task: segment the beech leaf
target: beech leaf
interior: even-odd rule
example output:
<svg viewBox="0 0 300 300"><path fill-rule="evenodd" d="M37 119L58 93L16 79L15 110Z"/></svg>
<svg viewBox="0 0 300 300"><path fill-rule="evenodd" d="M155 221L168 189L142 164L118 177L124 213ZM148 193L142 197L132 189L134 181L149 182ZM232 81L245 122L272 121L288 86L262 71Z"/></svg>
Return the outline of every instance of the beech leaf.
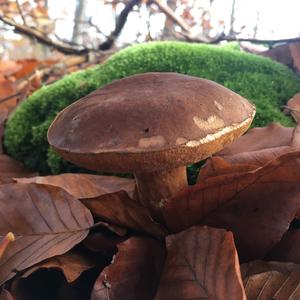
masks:
<svg viewBox="0 0 300 300"><path fill-rule="evenodd" d="M63 174L50 176L40 176L29 178L16 178L15 181L22 183L31 183L44 184L51 185L63 188L69 193L78 199L83 199L92 198L109 194L117 192L123 190L127 192L130 197L134 197L133 196L135 185L134 180L132 179L116 177L117 176L105 176L86 174L80 174L67 173Z"/></svg>
<svg viewBox="0 0 300 300"><path fill-rule="evenodd" d="M93 289L91 299L94 300L151 300L154 298L159 282L160 275L162 270L165 256L165 250L161 243L153 239L147 238L133 237L118 245L118 252L113 259L112 264L104 269L96 281Z"/></svg>
<svg viewBox="0 0 300 300"><path fill-rule="evenodd" d="M111 194L105 197L101 196L95 198L81 199L81 202L88 208L89 208L93 215L113 224L126 227L137 231L146 233L156 237L164 237L166 233L166 230L152 219L147 209L139 203L129 198L127 193L123 191L119 191Z"/></svg>
<svg viewBox="0 0 300 300"><path fill-rule="evenodd" d="M204 224L215 227L225 228L233 232L240 257L243 260L262 258L280 241L300 207L300 152L294 152L280 156L268 164L255 170L242 173L237 172L209 178L185 190L177 196L167 201L164 208L165 219L169 229L176 232L197 224Z"/></svg>
<svg viewBox="0 0 300 300"><path fill-rule="evenodd" d="M10 178L15 177L25 177L34 176L37 174L36 173L26 170L24 166L19 162L18 162L6 155L2 154L0 154L0 176L2 177L6 177Z"/></svg>
<svg viewBox="0 0 300 300"><path fill-rule="evenodd" d="M96 267L96 263L88 257L79 254L73 251L66 252L68 253L49 258L29 268L22 274L22 278L26 278L36 271L42 269L58 269L62 271L67 281L70 283L74 282L83 272L94 267Z"/></svg>
<svg viewBox="0 0 300 300"><path fill-rule="evenodd" d="M241 266L241 270L243 270L243 280L247 297L248 300L264 300L275 299L289 300L300 299L300 266L292 263L285 263L273 262L269 263L256 261Z"/></svg>
<svg viewBox="0 0 300 300"><path fill-rule="evenodd" d="M216 156L211 159L208 159L204 166L200 169L199 180L212 176L223 174L221 166L217 169L215 165L216 164L215 159L221 157L223 161L230 165L241 164L245 166L250 170L262 166L279 156L290 152L294 152L300 149L300 126L293 128L287 128L277 123L274 123L262 128L256 128L250 129L247 133L219 152Z"/></svg>
<svg viewBox="0 0 300 300"><path fill-rule="evenodd" d="M287 107L286 105L285 108L284 112L287 113L291 114L295 121L299 124L300 120L300 93L296 93L287 103Z"/></svg>
<svg viewBox="0 0 300 300"><path fill-rule="evenodd" d="M204 226L203 227L197 226L175 235L168 236L167 241L168 255L165 263L159 288L155 300L170 300L205 299L218 300L235 299L239 300L246 299L242 283L237 253L235 248L232 234L225 230L212 228Z"/></svg>
<svg viewBox="0 0 300 300"><path fill-rule="evenodd" d="M161 237L165 235L165 231L160 225L153 221L148 212L142 205L132 199L134 192L135 184L133 179L122 178L113 176L105 176L85 174L66 174L51 176L27 178L16 178L15 181L25 183L34 182L40 184L47 184L61 187L71 194L80 199L83 204L90 209L93 215L101 219L114 225L124 226L131 229L141 232L145 232L156 237Z"/></svg>
<svg viewBox="0 0 300 300"><path fill-rule="evenodd" d="M290 230L285 233L279 243L275 245L275 246L266 257L267 260L281 261L286 262L291 262L295 263L300 264L300 229L293 229L295 230Z"/></svg>
<svg viewBox="0 0 300 300"><path fill-rule="evenodd" d="M12 231L16 238L14 242L10 244L0 261L0 284L14 276L16 270L19 271L29 267L43 260L53 256L65 253L85 238L88 233L89 229L93 224L92 216L88 209L83 206L78 200L63 190L59 188L51 186L32 184L6 184L0 186L0 234L2 238L8 231Z"/></svg>
<svg viewBox="0 0 300 300"><path fill-rule="evenodd" d="M2 289L0 295L0 300L14 300L14 299L10 292L4 289Z"/></svg>

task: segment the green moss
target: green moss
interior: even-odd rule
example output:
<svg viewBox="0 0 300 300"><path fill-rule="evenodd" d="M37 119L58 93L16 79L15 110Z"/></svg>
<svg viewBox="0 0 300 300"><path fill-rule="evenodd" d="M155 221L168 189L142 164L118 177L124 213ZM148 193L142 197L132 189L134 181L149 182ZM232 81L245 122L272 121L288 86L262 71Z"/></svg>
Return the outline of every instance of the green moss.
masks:
<svg viewBox="0 0 300 300"><path fill-rule="evenodd" d="M25 163L29 168L40 171L45 174L51 172L57 173L75 169L61 159L49 149L46 137L47 128L57 113L66 106L96 89L114 80L134 74L155 71L165 71L182 73L205 78L218 82L253 101L257 107L257 115L254 121L254 126L263 126L275 120L285 125L293 125L291 119L283 115L280 110L280 106L296 93L300 91L300 81L289 69L282 65L265 58L222 47L178 42L157 42L148 44L133 46L120 51L103 64L90 69L74 73L48 86L42 88L34 93L18 107L7 123L5 131L4 143L8 154Z"/></svg>

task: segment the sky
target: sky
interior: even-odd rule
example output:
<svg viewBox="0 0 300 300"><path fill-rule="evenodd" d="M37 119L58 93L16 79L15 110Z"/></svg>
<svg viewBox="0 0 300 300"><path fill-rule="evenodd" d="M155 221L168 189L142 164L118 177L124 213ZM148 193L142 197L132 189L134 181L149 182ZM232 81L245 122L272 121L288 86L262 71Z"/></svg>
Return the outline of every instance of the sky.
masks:
<svg viewBox="0 0 300 300"><path fill-rule="evenodd" d="M268 39L277 39L295 37L300 35L300 19L299 15L300 7L300 0L236 0L236 8L235 12L236 18L236 27L238 31L243 26L242 35L251 37L256 20L258 17L258 25L257 38ZM109 34L113 30L114 26L113 17L108 6L101 5L101 0L86 0L86 16L92 16L93 22L97 24L103 30L105 34ZM141 34L146 34L148 29L145 20L148 16L148 11L145 6L142 9L142 19L139 14L134 12L130 14L125 28L120 38L120 42L126 42L131 43L135 41L136 37L136 30L139 30ZM57 17L58 12L61 12L71 20L75 9L76 0L48 0L50 7L50 13L53 17ZM217 22L221 19L229 22L233 0L214 0L212 10L212 22ZM165 17L162 13L150 18L151 29L151 33L154 38L162 28ZM61 26L65 29L60 34L66 38L72 34L72 24ZM200 2L203 4L210 2L207 0L192 0L195 2ZM123 5L119 4L117 8L117 12L121 11ZM193 13L197 19L197 9ZM176 12L180 13L180 7L178 7ZM194 27L195 35L198 29Z"/></svg>
<svg viewBox="0 0 300 300"><path fill-rule="evenodd" d="M256 21L258 18L258 28L256 36L257 39L276 39L300 37L300 0L235 0L236 5L235 14L235 30L240 32L239 37L252 38ZM164 27L165 17L164 13L158 13L149 17L149 11L144 3L140 9L140 13L136 11L131 12L124 28L117 41L118 46L144 41L149 29L153 39L157 38ZM73 29L73 22L76 5L76 0L48 0L50 18L59 19L56 23L56 34L60 37L66 40L71 40ZM85 17L87 21L91 17L93 23L97 25L102 30L105 35L109 35L114 28L114 22L115 18L109 5L104 5L104 0L85 0ZM211 22L214 28L218 28L219 21L224 20L225 24L229 24L233 0L214 0L211 10ZM87 46L96 47L106 38L102 35L97 33L95 28L90 26L85 26L84 31L82 35L83 39L82 43ZM6 39L20 39L20 36L13 33L13 31L4 32ZM209 0L184 0L193 3L209 6ZM191 12L198 21L202 12L194 8ZM199 25L192 27L192 32L195 37L199 37ZM115 12L119 14L124 7L124 3L119 3ZM179 15L182 11L182 7L178 6L175 11ZM211 31L210 36L218 33ZM34 0L30 0L34 5ZM1 44L0 46L0 56L1 54Z"/></svg>

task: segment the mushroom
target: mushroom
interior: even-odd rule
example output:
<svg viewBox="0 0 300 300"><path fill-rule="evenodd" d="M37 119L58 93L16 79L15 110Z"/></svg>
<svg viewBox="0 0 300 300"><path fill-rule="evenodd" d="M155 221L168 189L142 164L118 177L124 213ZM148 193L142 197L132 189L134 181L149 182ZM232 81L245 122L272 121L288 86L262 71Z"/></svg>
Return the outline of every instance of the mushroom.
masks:
<svg viewBox="0 0 300 300"><path fill-rule="evenodd" d="M187 186L186 165L202 160L221 150L224 146L230 143L248 129L255 114L255 107L241 96L226 88L214 82L207 80L175 73L144 73L115 81L79 100L60 112L48 130L48 139L50 144L62 157L78 165L92 170L114 172L131 172L135 176L138 198L140 202L151 210L158 219L165 199L173 196Z"/></svg>

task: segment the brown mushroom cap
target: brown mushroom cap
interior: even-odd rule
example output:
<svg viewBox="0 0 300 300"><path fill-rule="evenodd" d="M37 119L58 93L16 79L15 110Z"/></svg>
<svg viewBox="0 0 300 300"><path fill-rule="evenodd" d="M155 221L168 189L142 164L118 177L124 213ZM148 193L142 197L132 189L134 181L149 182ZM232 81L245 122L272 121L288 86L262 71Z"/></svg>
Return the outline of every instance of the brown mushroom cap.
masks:
<svg viewBox="0 0 300 300"><path fill-rule="evenodd" d="M214 82L207 80L175 73L146 73L128 77L111 83L72 104L58 114L48 131L48 140L52 147L66 159L78 165L92 170L118 172L149 172L164 169L174 168L201 160L220 150L227 144L242 134L250 125L255 114L255 107L241 96L226 88Z"/></svg>

